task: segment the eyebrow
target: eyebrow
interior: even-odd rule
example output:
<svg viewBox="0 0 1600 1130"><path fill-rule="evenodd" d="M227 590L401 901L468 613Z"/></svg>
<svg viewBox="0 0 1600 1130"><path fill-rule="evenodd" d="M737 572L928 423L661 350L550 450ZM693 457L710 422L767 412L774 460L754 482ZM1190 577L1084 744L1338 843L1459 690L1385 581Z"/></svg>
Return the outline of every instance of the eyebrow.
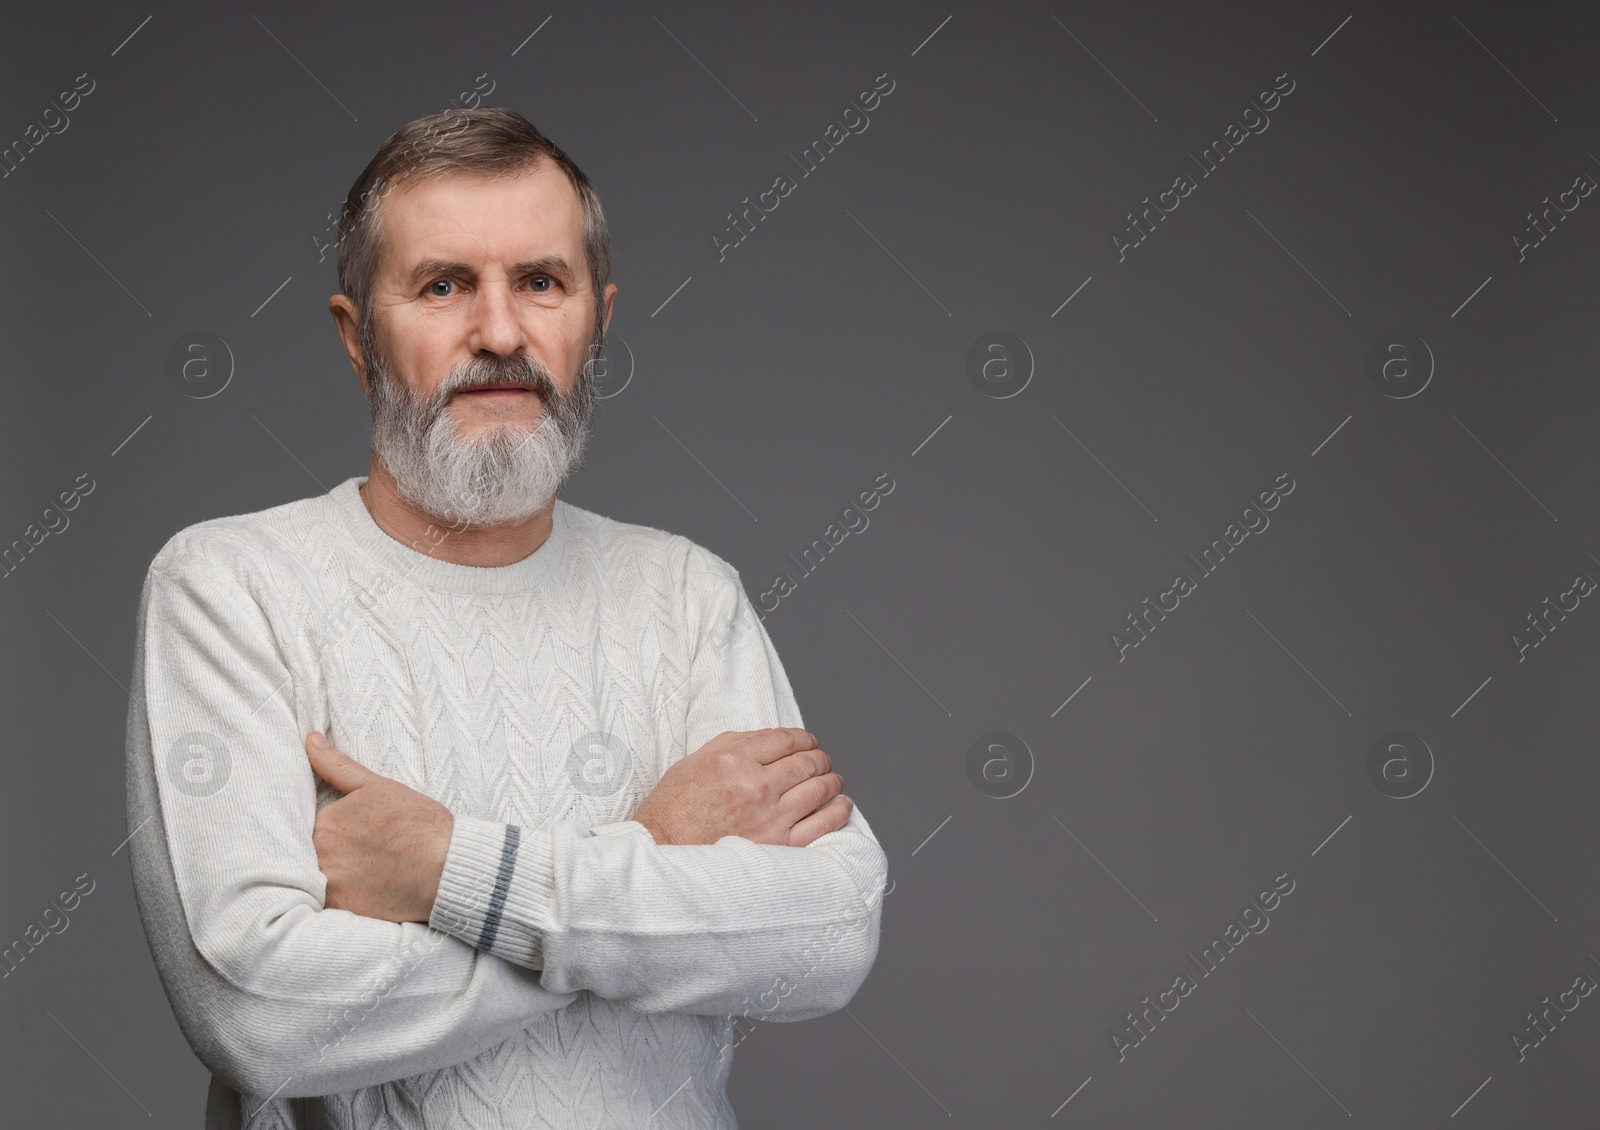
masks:
<svg viewBox="0 0 1600 1130"><path fill-rule="evenodd" d="M453 274L475 277L476 270L465 263L440 259L425 259L417 264L410 273L407 280L408 287L417 285L426 277L438 274ZM519 276L538 273L549 273L571 279L577 274L562 256L553 255L520 262L514 265L513 273Z"/></svg>

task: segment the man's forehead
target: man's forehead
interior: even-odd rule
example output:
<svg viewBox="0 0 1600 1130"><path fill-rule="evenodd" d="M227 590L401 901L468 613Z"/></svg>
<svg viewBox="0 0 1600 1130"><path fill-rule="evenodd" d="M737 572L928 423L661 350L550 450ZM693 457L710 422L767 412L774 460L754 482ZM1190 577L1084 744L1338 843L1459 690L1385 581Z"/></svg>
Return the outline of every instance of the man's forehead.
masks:
<svg viewBox="0 0 1600 1130"><path fill-rule="evenodd" d="M401 184L385 203L384 223L392 267L405 271L422 258L446 258L471 264L487 260L512 262L558 255L580 262L582 255L582 202L564 173L553 162L545 161L533 169L502 176L452 174Z"/></svg>

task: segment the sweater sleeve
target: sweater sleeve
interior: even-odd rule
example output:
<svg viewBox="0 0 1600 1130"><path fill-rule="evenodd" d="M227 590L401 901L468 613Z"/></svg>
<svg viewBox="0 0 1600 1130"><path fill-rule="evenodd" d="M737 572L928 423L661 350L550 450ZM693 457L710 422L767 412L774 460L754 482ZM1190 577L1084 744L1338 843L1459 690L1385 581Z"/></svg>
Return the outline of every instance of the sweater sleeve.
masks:
<svg viewBox="0 0 1600 1130"><path fill-rule="evenodd" d="M643 825L631 820L589 829L568 820L537 831L458 815L431 922L480 949L542 973L541 984L556 993L585 989L641 1012L669 1011L784 1021L804 1020L843 1008L865 979L877 954L886 858L858 806L845 825L802 848L760 844L731 835L709 845L657 845ZM685 606L695 645L678 709L687 711L687 751L694 751L722 731L803 725L786 674L732 567L697 546L690 553ZM472 891L493 890L487 905L473 904Z"/></svg>
<svg viewBox="0 0 1600 1130"><path fill-rule="evenodd" d="M303 736L319 720L306 662L293 660L254 585L208 556L162 554L147 577L141 598L127 739L127 796L134 890L158 971L184 1035L207 1068L241 1094L284 1098L337 1093L451 1066L502 1042L543 1014L570 1004L574 995L542 986L530 971L481 953L446 933L419 923L396 924L328 907L312 838L318 787L303 750ZM461 905L487 901L491 892L464 890Z"/></svg>

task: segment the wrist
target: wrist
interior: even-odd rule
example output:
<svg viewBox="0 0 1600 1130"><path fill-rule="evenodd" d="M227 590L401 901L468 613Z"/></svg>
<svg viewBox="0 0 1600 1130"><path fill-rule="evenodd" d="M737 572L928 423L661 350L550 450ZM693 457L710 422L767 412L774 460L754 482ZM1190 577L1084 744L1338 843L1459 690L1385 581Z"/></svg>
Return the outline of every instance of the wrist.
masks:
<svg viewBox="0 0 1600 1130"><path fill-rule="evenodd" d="M418 894L417 908L421 915L412 920L426 922L430 920L438 893L453 837L455 817L445 806L439 805L432 815L430 831L426 839L421 861L420 888Z"/></svg>

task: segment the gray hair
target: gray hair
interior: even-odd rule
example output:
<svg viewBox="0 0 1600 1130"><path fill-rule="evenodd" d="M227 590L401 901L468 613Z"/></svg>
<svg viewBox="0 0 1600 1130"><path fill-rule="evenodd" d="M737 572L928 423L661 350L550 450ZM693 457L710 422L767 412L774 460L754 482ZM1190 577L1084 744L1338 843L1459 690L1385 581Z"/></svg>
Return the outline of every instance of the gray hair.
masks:
<svg viewBox="0 0 1600 1130"><path fill-rule="evenodd" d="M386 241L379 204L400 183L458 173L500 177L529 170L548 158L564 172L580 198L583 215L582 237L590 274L596 310L595 344L603 342L605 314L604 291L610 280L612 246L600 198L592 182L566 154L517 111L500 107L452 108L410 122L389 137L356 180L342 206L339 223L338 277L342 292L356 304L362 326L370 324L377 270Z"/></svg>

